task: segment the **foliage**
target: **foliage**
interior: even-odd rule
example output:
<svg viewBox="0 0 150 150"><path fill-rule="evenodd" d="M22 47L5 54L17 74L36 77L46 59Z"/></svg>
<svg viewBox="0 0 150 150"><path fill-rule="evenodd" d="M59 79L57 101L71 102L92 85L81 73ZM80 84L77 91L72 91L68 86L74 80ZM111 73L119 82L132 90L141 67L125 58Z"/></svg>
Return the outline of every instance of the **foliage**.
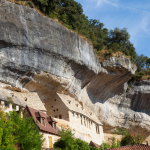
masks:
<svg viewBox="0 0 150 150"><path fill-rule="evenodd" d="M141 143L143 143L144 140L142 136L141 135L139 136L131 136L128 132L128 134L124 136L121 140L121 146L129 145L133 145L139 143L139 138Z"/></svg>
<svg viewBox="0 0 150 150"><path fill-rule="evenodd" d="M13 101L12 97L7 97L8 103L13 103Z"/></svg>
<svg viewBox="0 0 150 150"><path fill-rule="evenodd" d="M32 8L33 8L33 3L30 1L28 1L28 5Z"/></svg>
<svg viewBox="0 0 150 150"><path fill-rule="evenodd" d="M134 141L133 137L129 134L125 135L121 140L121 146L129 145L133 145Z"/></svg>
<svg viewBox="0 0 150 150"><path fill-rule="evenodd" d="M90 150L90 149L89 145L85 142L79 139L76 139L73 137L74 133L73 135L70 129L68 129L66 130L62 128L63 129L59 132L59 136L62 138L58 139L58 141L54 143L54 147L57 148L59 148L63 150Z"/></svg>
<svg viewBox="0 0 150 150"><path fill-rule="evenodd" d="M135 49L133 45L130 41L130 36L126 28L121 29L117 28L114 29L109 31L107 28L105 28L103 23L96 19L88 19L88 18L83 12L83 10L82 5L74 0L25 0L30 7L36 7L36 9L38 9L44 14L49 17L53 18L57 18L61 24L70 29L81 35L82 37L86 37L89 42L93 44L94 49L98 55L101 50L105 50L106 52L105 58L112 56L113 53L121 52L122 53L129 57L131 61L137 65L137 69L136 76L129 81L133 81L141 79L143 75L139 75L139 72L144 72L144 75L150 75L150 68L149 70L150 62L150 58L147 57L143 55L140 55L140 56L136 54Z"/></svg>
<svg viewBox="0 0 150 150"><path fill-rule="evenodd" d="M38 130L37 125L34 124L32 118L21 118L21 115L15 112L9 112L11 113L4 115L6 114L2 113L0 115L0 149L3 150L14 150L16 149L15 146L16 143L20 143L19 144L23 150L41 150L42 144L43 142L41 133L40 135Z"/></svg>
<svg viewBox="0 0 150 150"><path fill-rule="evenodd" d="M119 141L115 142L115 137L113 137L112 140L111 145L107 143L104 142L100 145L99 150L101 150L113 148L120 147L120 142Z"/></svg>
<svg viewBox="0 0 150 150"><path fill-rule="evenodd" d="M0 116L1 120L0 118L0 149L3 150L15 150L15 142L16 142L15 138L12 133L14 130L13 126L13 122L11 120L7 120L3 112L2 114L1 112Z"/></svg>
<svg viewBox="0 0 150 150"><path fill-rule="evenodd" d="M112 134L116 134L125 136L126 135L129 133L128 130L121 127L118 128L112 132Z"/></svg>
<svg viewBox="0 0 150 150"><path fill-rule="evenodd" d="M126 28L121 29L117 28L113 30L108 31L108 29L104 27L103 23L96 19L88 19L88 18L83 12L83 10L82 5L74 0L31 0L27 2L30 7L36 6L34 7L38 8L41 11L47 16L52 18L56 18L66 27L72 30L81 35L85 36L88 40L92 42L93 46L96 51L99 51L103 49L107 51L109 56L112 56L112 53L120 51L131 58L132 62L134 62L136 55L135 49L130 41L130 36Z"/></svg>

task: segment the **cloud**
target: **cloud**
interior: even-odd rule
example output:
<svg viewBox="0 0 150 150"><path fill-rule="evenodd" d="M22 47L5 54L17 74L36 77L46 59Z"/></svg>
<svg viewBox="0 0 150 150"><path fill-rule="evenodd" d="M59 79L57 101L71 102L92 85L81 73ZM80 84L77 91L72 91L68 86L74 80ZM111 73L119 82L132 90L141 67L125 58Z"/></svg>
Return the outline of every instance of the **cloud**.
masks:
<svg viewBox="0 0 150 150"><path fill-rule="evenodd" d="M149 31L148 27L150 24L149 18L150 19L149 17L145 17L142 22L142 29L146 34L150 35L150 29Z"/></svg>
<svg viewBox="0 0 150 150"><path fill-rule="evenodd" d="M117 4L118 0L94 0L95 1L97 2L97 6L96 4L97 7L101 6L105 4L107 4L111 5L115 7L118 7L118 2ZM92 0L90 0L92 1L94 1Z"/></svg>

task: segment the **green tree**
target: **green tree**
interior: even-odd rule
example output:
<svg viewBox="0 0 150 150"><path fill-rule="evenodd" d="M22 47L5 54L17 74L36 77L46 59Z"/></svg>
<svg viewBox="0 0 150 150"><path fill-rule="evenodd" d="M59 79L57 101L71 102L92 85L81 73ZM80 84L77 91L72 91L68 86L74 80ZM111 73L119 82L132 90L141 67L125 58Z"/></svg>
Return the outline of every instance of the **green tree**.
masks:
<svg viewBox="0 0 150 150"><path fill-rule="evenodd" d="M22 119L21 114L17 114L16 112L9 112L11 113L7 114L8 122L10 121L14 124L12 126L14 130L13 130L12 134L15 139L21 146L23 150L41 150L42 145L43 141L42 137L44 137L42 136L44 135L40 134L40 132L37 125L33 122L33 118L32 117L28 117L25 115Z"/></svg>
<svg viewBox="0 0 150 150"><path fill-rule="evenodd" d="M59 136L62 138L58 139L58 141L54 143L54 147L57 148L59 148L63 150L90 150L90 149L89 145L85 142L79 139L76 139L72 136L74 135L71 131L70 129L64 130L66 129L61 128L63 129L59 132Z"/></svg>
<svg viewBox="0 0 150 150"><path fill-rule="evenodd" d="M112 134L116 134L125 136L126 135L129 133L127 129L120 127L118 128L112 132Z"/></svg>
<svg viewBox="0 0 150 150"><path fill-rule="evenodd" d="M15 129L13 127L13 121L9 120L7 120L5 114L2 112L1 111L0 118L0 149L3 150L15 150L15 145L16 141L15 138L12 133Z"/></svg>
<svg viewBox="0 0 150 150"><path fill-rule="evenodd" d="M135 61L135 63L137 67L137 71L139 72L143 69L146 68L146 64L148 60L148 57L143 55L144 54L140 55L137 55Z"/></svg>

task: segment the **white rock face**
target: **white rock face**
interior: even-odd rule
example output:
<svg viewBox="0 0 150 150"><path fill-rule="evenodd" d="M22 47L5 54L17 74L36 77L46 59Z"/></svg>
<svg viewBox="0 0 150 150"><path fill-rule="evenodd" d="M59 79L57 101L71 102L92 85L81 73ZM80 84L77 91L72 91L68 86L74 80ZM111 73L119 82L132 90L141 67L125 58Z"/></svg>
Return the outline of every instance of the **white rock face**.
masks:
<svg viewBox="0 0 150 150"><path fill-rule="evenodd" d="M136 90L125 92L126 87L125 84L135 72L136 68L130 61L129 59L123 56L117 58L113 57L108 59L100 64L98 59L91 45L86 41L81 38L75 33L67 29L55 21L39 14L33 9L23 6L14 4L4 0L0 0L0 82L5 82L23 91L35 92L46 106L47 102L51 100L56 93L61 93L66 94L74 98L85 106L89 108L89 110L97 116L104 125L104 130L109 132L116 127L121 126L130 129L135 132L140 131L145 134L145 130L148 135L150 130L149 125L150 125L149 108L146 104L149 100L143 105L138 104L139 100L143 103L145 100L145 96L140 98L139 94L147 89L147 94L149 94L149 86L145 87L145 85L138 87L134 84L133 86ZM133 98L137 91L138 98ZM138 89L143 89L143 91Z"/></svg>

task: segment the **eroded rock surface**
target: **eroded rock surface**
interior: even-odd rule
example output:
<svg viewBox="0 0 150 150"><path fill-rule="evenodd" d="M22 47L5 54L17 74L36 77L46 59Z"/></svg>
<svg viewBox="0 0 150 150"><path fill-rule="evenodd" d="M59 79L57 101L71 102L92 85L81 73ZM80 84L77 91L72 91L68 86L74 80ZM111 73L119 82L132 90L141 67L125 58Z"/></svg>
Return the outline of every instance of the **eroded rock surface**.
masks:
<svg viewBox="0 0 150 150"><path fill-rule="evenodd" d="M149 100L145 92L144 96L139 97L139 95L142 91L131 90L126 93L125 91L127 87L125 84L135 72L136 68L127 57L121 56L118 58L113 57L108 59L100 64L98 59L91 45L86 41L81 38L75 33L67 29L55 21L39 14L33 9L23 6L14 4L4 0L0 0L0 82L6 82L10 85L20 90L20 92L24 91L37 93L43 103L47 104L48 101L51 101L56 93L67 94L74 98L84 106L88 107L90 111L96 115L104 125L104 130L109 131L118 126L122 126L137 131L146 132L150 131L149 124L150 126L149 108L146 104ZM138 86L133 85L133 89ZM45 105L48 110L49 106Z"/></svg>

